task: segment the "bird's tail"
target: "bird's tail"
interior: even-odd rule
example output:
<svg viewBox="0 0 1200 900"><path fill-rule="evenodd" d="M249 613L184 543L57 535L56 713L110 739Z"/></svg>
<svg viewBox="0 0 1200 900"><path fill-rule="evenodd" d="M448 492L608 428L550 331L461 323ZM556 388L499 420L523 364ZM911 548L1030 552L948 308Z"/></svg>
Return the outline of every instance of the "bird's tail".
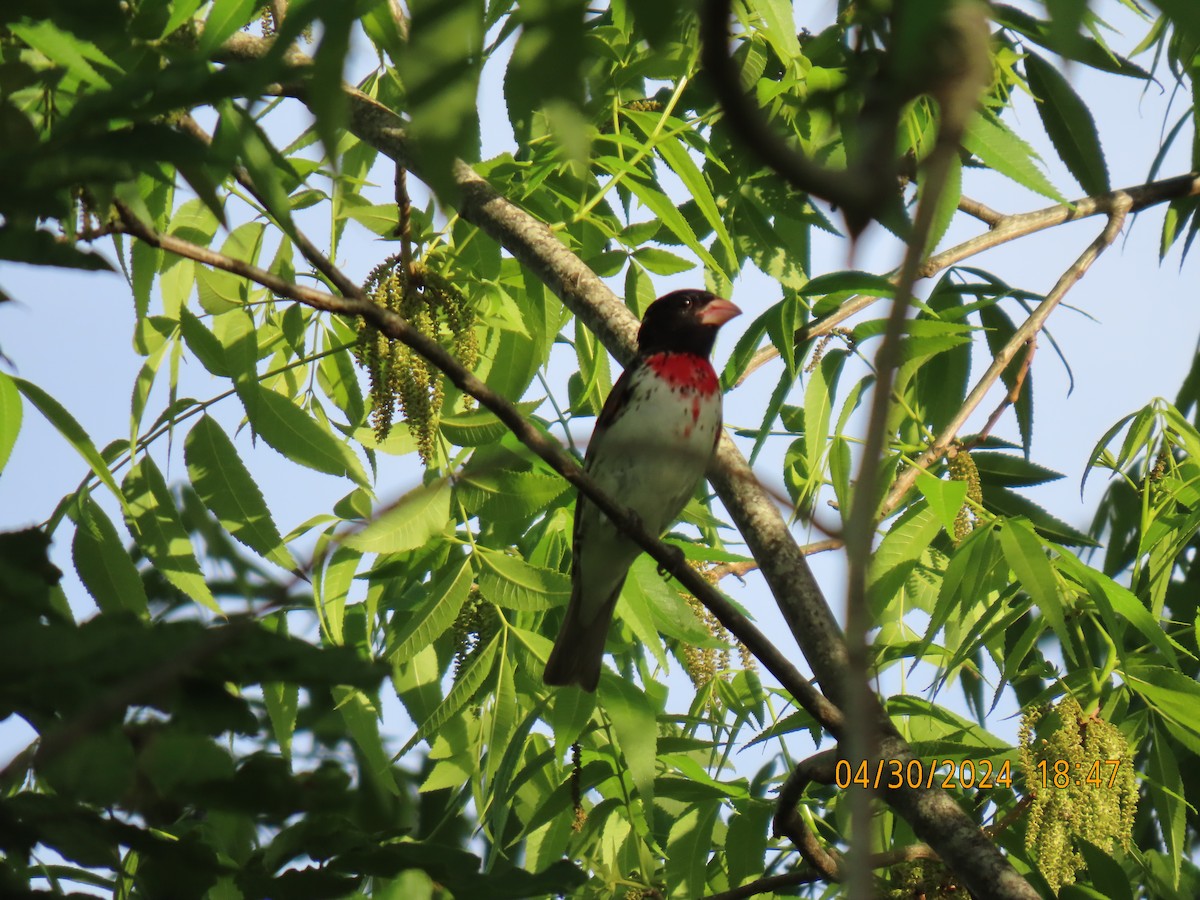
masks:
<svg viewBox="0 0 1200 900"><path fill-rule="evenodd" d="M587 691L594 692L598 684L603 661L605 642L624 578L600 611L588 622L582 622L580 610L584 606L574 595L544 671L543 680L547 686L564 686L575 684Z"/></svg>

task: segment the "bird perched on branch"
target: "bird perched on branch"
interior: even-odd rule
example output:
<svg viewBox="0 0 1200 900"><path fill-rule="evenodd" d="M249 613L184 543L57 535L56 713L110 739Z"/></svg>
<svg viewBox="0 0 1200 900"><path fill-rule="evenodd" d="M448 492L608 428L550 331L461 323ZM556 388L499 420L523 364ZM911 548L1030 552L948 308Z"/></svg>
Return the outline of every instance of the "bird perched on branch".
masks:
<svg viewBox="0 0 1200 900"><path fill-rule="evenodd" d="M585 459L585 469L606 494L638 515L648 531L659 534L673 523L695 491L714 452L722 421L722 401L718 378L709 360L719 327L742 311L732 303L701 290L681 290L664 295L649 306L639 331L637 360L619 377L600 414ZM642 550L583 496L577 498L573 535L572 593L565 618L544 672L544 683L554 686L574 684L593 692L599 680L606 637L620 593L630 567Z"/></svg>

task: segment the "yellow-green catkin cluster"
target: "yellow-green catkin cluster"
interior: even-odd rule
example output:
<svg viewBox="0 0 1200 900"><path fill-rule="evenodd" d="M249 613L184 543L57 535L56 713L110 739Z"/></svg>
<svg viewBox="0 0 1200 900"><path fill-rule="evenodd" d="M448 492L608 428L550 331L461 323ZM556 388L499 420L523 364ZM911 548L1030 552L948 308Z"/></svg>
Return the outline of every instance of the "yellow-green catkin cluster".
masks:
<svg viewBox="0 0 1200 900"><path fill-rule="evenodd" d="M699 688L719 676L727 677L730 669L730 652L728 648L701 648L684 643L680 648L680 654L685 670L695 687ZM730 634L711 611L692 595L681 591L692 612L714 638L727 644L732 640ZM739 640L736 645L743 669L756 669L755 658ZM715 570L696 567L707 580L715 583Z"/></svg>
<svg viewBox="0 0 1200 900"><path fill-rule="evenodd" d="M1036 856L1043 875L1056 893L1063 885L1073 883L1085 864L1075 842L1082 839L1110 853L1116 843L1128 851L1138 797L1131 752L1125 736L1113 725L1094 715L1086 717L1077 701L1068 695L1052 708L1041 708L1025 713L1019 732L1018 763L1031 799L1026 835L1026 849ZM1052 713L1058 722L1047 736L1038 737L1034 731L1038 722Z"/></svg>
<svg viewBox="0 0 1200 900"><path fill-rule="evenodd" d="M953 537L956 542L962 542L974 529L978 520L973 504L982 505L982 489L978 469L968 450L961 448L952 448L952 452L948 454L947 463L950 475L952 480L965 482L968 488L966 498L955 519Z"/></svg>
<svg viewBox="0 0 1200 900"><path fill-rule="evenodd" d="M444 393L444 375L404 343L385 335L372 325L360 319L357 358L369 373L373 425L377 439L381 441L387 437L398 406L416 442L419 454L427 466L434 458L435 441ZM447 280L420 263L412 263L407 270L395 255L372 271L363 290L373 302L405 318L417 331L442 343L470 370L479 361L474 313L463 295ZM463 403L469 409L472 400L468 396Z"/></svg>
<svg viewBox="0 0 1200 900"><path fill-rule="evenodd" d="M453 630L456 640L454 663L454 677L457 681L463 667L480 646L485 646L496 632L499 624L497 609L481 596L477 587L473 587L454 623Z"/></svg>

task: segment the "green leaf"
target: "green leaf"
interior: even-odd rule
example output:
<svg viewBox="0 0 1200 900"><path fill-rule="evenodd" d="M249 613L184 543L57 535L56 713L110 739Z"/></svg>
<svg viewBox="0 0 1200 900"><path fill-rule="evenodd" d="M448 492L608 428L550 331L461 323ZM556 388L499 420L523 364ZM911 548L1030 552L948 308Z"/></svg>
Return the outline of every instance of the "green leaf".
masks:
<svg viewBox="0 0 1200 900"><path fill-rule="evenodd" d="M1162 835L1166 844L1167 855L1173 862L1174 887L1178 887L1181 861L1187 852L1186 825L1188 801L1174 748L1170 746L1166 734L1156 733L1150 744L1147 772L1147 789L1155 810Z"/></svg>
<svg viewBox="0 0 1200 900"><path fill-rule="evenodd" d="M761 32L784 66L795 65L803 58L799 41L797 36L792 5L786 0L764 0L755 4L754 10L762 17Z"/></svg>
<svg viewBox="0 0 1200 900"><path fill-rule="evenodd" d="M922 363L912 377L913 402L919 417L936 433L943 431L960 409L967 393L973 347L970 341L934 356ZM929 297L922 315L932 321L948 324L962 322L966 313L962 296L952 274L948 273L937 284Z"/></svg>
<svg viewBox="0 0 1200 900"><path fill-rule="evenodd" d="M978 450L971 452L971 459L975 464L983 484L1010 487L1030 487L1062 479L1065 475L1020 457L1005 453Z"/></svg>
<svg viewBox="0 0 1200 900"><path fill-rule="evenodd" d="M200 53L207 56L212 54L231 36L250 22L259 4L259 0L214 0L212 7L205 21L203 30L200 36L198 47Z"/></svg>
<svg viewBox="0 0 1200 900"><path fill-rule="evenodd" d="M1006 28L1010 28L1040 45L1063 57L1081 62L1091 68L1151 81L1150 73L1121 56L1112 52L1096 40L1078 34L1064 44L1060 41L1061 32L1046 21L1037 19L1027 13L1006 4L995 3L993 7L993 16L996 22Z"/></svg>
<svg viewBox="0 0 1200 900"><path fill-rule="evenodd" d="M362 530L342 537L343 544L365 553L396 553L408 551L423 546L435 535L441 533L450 521L451 488L448 479L439 478L421 485L404 495L384 510Z"/></svg>
<svg viewBox="0 0 1200 900"><path fill-rule="evenodd" d="M20 394L12 378L0 370L0 472L2 472L11 454L21 427L23 414Z"/></svg>
<svg viewBox="0 0 1200 900"><path fill-rule="evenodd" d="M156 736L143 751L139 760L139 768L156 790L169 797L180 789L212 781L230 779L234 773L233 763L228 752L207 736L190 734L177 730L169 730Z"/></svg>
<svg viewBox="0 0 1200 900"><path fill-rule="evenodd" d="M1200 685L1192 678L1175 669L1145 664L1135 661L1121 669L1122 676L1131 689L1140 696L1165 723L1175 737L1181 741L1193 754L1200 753L1200 724L1194 714L1200 699Z"/></svg>
<svg viewBox="0 0 1200 900"><path fill-rule="evenodd" d="M705 265L715 272L722 272L723 268L699 240L690 224L680 211L675 201L668 197L656 183L631 172L622 182L629 187L640 202L656 216L668 230L697 255Z"/></svg>
<svg viewBox="0 0 1200 900"><path fill-rule="evenodd" d="M953 219L957 212L962 193L962 160L956 153L949 161L943 184L937 198L937 202L925 242L924 252L926 256L933 254L945 235ZM931 179L922 177L918 183L918 202L925 202Z"/></svg>
<svg viewBox="0 0 1200 900"><path fill-rule="evenodd" d="M235 103L222 105L222 124L228 121L235 134L233 142L242 161L269 214L282 225L285 232L294 237L290 205L285 178L293 183L299 182L300 178L290 163L272 144L264 131L249 113ZM339 95L341 75L339 70L336 81ZM312 78L320 78L315 70Z"/></svg>
<svg viewBox="0 0 1200 900"><path fill-rule="evenodd" d="M979 310L980 319L985 328L985 340L994 357L1015 336L1016 328L1007 313L995 305L988 305ZM1026 457L1028 457L1032 440L1033 414L1033 372L1027 370L1020 394L1013 405ZM1016 385L1017 376L1025 354L1030 352L1028 347L1016 354L1001 374L1001 380L1010 393Z"/></svg>
<svg viewBox="0 0 1200 900"><path fill-rule="evenodd" d="M896 288L891 280L883 276L861 271L845 270L818 276L808 281L797 293L801 296L820 296L832 294L849 293L861 294L887 299L894 297Z"/></svg>
<svg viewBox="0 0 1200 900"><path fill-rule="evenodd" d="M660 275L667 276L680 273L695 268L695 263L660 248L649 246L642 246L635 250L631 256L636 259L651 272Z"/></svg>
<svg viewBox="0 0 1200 900"><path fill-rule="evenodd" d="M160 37L164 37L172 33L186 22L190 21L195 13L205 1L203 0L176 0L171 6L171 13Z"/></svg>
<svg viewBox="0 0 1200 900"><path fill-rule="evenodd" d="M1000 486L989 485L984 492L984 506L988 511L1007 517L1023 517L1029 520L1037 532L1046 538L1062 544L1088 547L1097 545L1096 541L1072 526L1052 515L1042 507L1027 498Z"/></svg>
<svg viewBox="0 0 1200 900"><path fill-rule="evenodd" d="M705 894L707 862L713 845L713 833L720 805L715 800L694 805L672 821L667 840L667 862L665 868L668 896L699 897Z"/></svg>
<svg viewBox="0 0 1200 900"><path fill-rule="evenodd" d="M148 608L148 601L142 579L114 525L98 504L85 494L81 496L77 514L77 525L72 544L73 561L80 578L102 612L130 611L144 616Z"/></svg>
<svg viewBox="0 0 1200 900"><path fill-rule="evenodd" d="M420 167L422 178L440 194L453 196L451 165L456 158L478 159L479 121L476 101L482 60L484 7L483 0L417 0L409 4L410 18L409 40L398 68L405 87L410 124L407 129L416 164Z"/></svg>
<svg viewBox="0 0 1200 900"><path fill-rule="evenodd" d="M442 417L439 422L439 428L444 436L456 446L463 447L477 447L493 443L507 432L508 427L489 410L482 407L468 411ZM524 415L529 416L541 405L541 401L528 401L516 403L518 410Z"/></svg>
<svg viewBox="0 0 1200 900"><path fill-rule="evenodd" d="M475 649L458 675L453 687L439 706L422 724L396 756L401 757L408 753L416 744L439 731L447 722L460 713L473 698L491 672L493 662L502 636L497 632L486 645Z"/></svg>
<svg viewBox="0 0 1200 900"><path fill-rule="evenodd" d="M825 464L828 448L829 424L832 412L832 406L843 366L848 356L846 352L834 351L825 355L817 366L810 374L804 397L804 449L806 465L814 496L823 481Z"/></svg>
<svg viewBox="0 0 1200 900"><path fill-rule="evenodd" d="M602 673L598 694L600 702L612 721L616 739L637 789L648 809L653 802L658 731L655 710L646 694L633 684L621 677L606 671Z"/></svg>
<svg viewBox="0 0 1200 900"><path fill-rule="evenodd" d="M737 254L711 187L704 175L689 155L678 134L664 136L660 135L653 147L675 175L682 181L685 190L732 259L737 259ZM659 126L659 116L651 113L626 110L625 114L639 125L648 136Z"/></svg>
<svg viewBox="0 0 1200 900"><path fill-rule="evenodd" d="M479 576L479 588L482 596L499 606L514 610L529 611L543 610L566 605L571 593L570 578L561 572L534 566L518 557L479 546L477 556L483 568Z"/></svg>
<svg viewBox="0 0 1200 900"><path fill-rule="evenodd" d="M387 203L352 207L345 210L344 216L357 222L379 237L395 238L399 219L398 207L396 203Z"/></svg>
<svg viewBox="0 0 1200 900"><path fill-rule="evenodd" d="M405 41L398 25L397 18L393 13L389 0L370 0L368 11L363 14L360 20L364 31L379 51L388 53L393 66L398 65L405 48Z"/></svg>
<svg viewBox="0 0 1200 900"><path fill-rule="evenodd" d="M554 743L560 757L563 751L577 741L592 719L596 704L595 694L574 687L558 689L551 693L551 704L545 719L553 731Z"/></svg>
<svg viewBox="0 0 1200 900"><path fill-rule="evenodd" d="M86 431L62 405L39 387L21 378L13 378L12 382L25 398L37 408L42 414L79 453L89 465L92 471L100 481L108 487L123 505L126 501L125 496L118 486L107 464L101 456Z"/></svg>
<svg viewBox="0 0 1200 900"><path fill-rule="evenodd" d="M662 641L657 631L650 592L645 589L645 577L629 579L619 596L616 608L616 618L632 631L635 645L639 645L657 661L664 670L668 667L668 662ZM655 573L654 577L662 584L662 579Z"/></svg>
<svg viewBox="0 0 1200 900"><path fill-rule="evenodd" d="M1038 156L1031 146L990 113L981 112L971 120L963 139L963 146L989 167L1025 187L1059 203L1068 202L1051 183L1035 162Z"/></svg>
<svg viewBox="0 0 1200 900"><path fill-rule="evenodd" d="M91 271L113 271L112 267L102 255L92 251L89 247L60 242L53 234L38 228L23 228L10 225L0 226L0 259L35 265L53 266ZM135 247L146 246L139 243Z"/></svg>
<svg viewBox="0 0 1200 900"><path fill-rule="evenodd" d="M547 507L570 488L570 484L558 475L550 475L535 471L517 471L485 465L473 468L469 466L456 483L455 492L469 512L489 520L504 520L521 519Z"/></svg>
<svg viewBox="0 0 1200 900"><path fill-rule="evenodd" d="M932 542L943 529L938 516L926 503L916 503L905 510L884 536L872 558L868 578L868 596L871 609L877 613L889 608Z"/></svg>
<svg viewBox="0 0 1200 900"><path fill-rule="evenodd" d="M733 225L736 248L765 274L785 287L797 290L803 288L808 280L806 268L809 263L809 224L792 219L776 212L774 224L769 220L767 212L758 204L747 199L733 207Z"/></svg>
<svg viewBox="0 0 1200 900"><path fill-rule="evenodd" d="M189 350L212 375L231 377L232 373L225 356L225 348L222 343L203 323L199 318L186 307L181 307L179 317L180 331Z"/></svg>
<svg viewBox="0 0 1200 900"><path fill-rule="evenodd" d="M929 503L931 509L936 513L947 533L951 535L955 534L955 521L965 502L968 486L966 482L954 480L949 481L940 479L924 470L919 470L917 478L917 487Z"/></svg>
<svg viewBox="0 0 1200 900"><path fill-rule="evenodd" d="M206 414L193 427L184 440L185 461L191 482L202 502L234 538L272 562L287 570L295 569L295 562L284 544L260 490L239 456L236 447L216 421Z"/></svg>
<svg viewBox="0 0 1200 900"><path fill-rule="evenodd" d="M1128 589L1101 572L1088 566L1072 554L1060 554L1059 564L1068 574L1086 588L1106 619L1106 623L1115 635L1117 624L1113 619L1114 614L1129 622L1145 637L1174 665L1178 665L1176 650L1185 653L1189 652L1164 631L1160 623L1137 596Z"/></svg>
<svg viewBox="0 0 1200 900"><path fill-rule="evenodd" d="M19 22L10 22L7 27L16 36L84 84L99 88L110 88L110 82L91 64L94 62L119 71L119 67L94 44L81 38L70 32L62 30L49 20L33 22L26 20Z"/></svg>
<svg viewBox="0 0 1200 900"><path fill-rule="evenodd" d="M161 574L173 585L185 594L220 615L224 614L208 587L195 557L190 538L179 516L175 499L169 491L159 469L148 456L143 456L131 469L122 483L123 495L126 499L126 524L138 545Z"/></svg>
<svg viewBox="0 0 1200 900"><path fill-rule="evenodd" d="M1006 561L1025 590L1054 630L1068 659L1074 657L1073 645L1067 632L1065 615L1053 569L1046 555L1044 546L1026 520L1012 519L1005 522L999 533L1000 542Z"/></svg>
<svg viewBox="0 0 1200 900"><path fill-rule="evenodd" d="M307 84L306 104L314 116L314 125L329 158L336 160L340 159L339 144L349 118L349 102L343 86L343 74L349 52L351 31L356 20L356 3L326 3L319 8L322 28L320 41L313 55L312 75Z"/></svg>
<svg viewBox="0 0 1200 900"><path fill-rule="evenodd" d="M291 748L299 707L299 685L293 682L262 682L263 698L274 736L284 759L290 762L292 757ZM279 613L264 617L264 628L273 629L280 635L287 636L287 614Z"/></svg>
<svg viewBox="0 0 1200 900"><path fill-rule="evenodd" d="M988 602L993 593L1003 588L1007 582L1007 568L1000 565L1000 554L993 527L985 525L974 530L956 549L946 568L929 623L915 656L920 659L931 645L938 632L956 616L977 608L978 604Z"/></svg>
<svg viewBox="0 0 1200 900"><path fill-rule="evenodd" d="M473 581L473 573L468 556L464 555L436 578L430 587L425 601L389 638L388 658L395 664L407 662L421 649L430 645L449 629L453 624L470 593Z"/></svg>
<svg viewBox="0 0 1200 900"><path fill-rule="evenodd" d="M667 582L658 572L656 563L648 555L642 554L634 562L622 593L623 603L619 602L618 609L628 611L632 609L641 614L638 625L639 637L665 669L665 654L659 632L690 646L725 647L712 636L673 584ZM642 639L639 633L644 633L648 636ZM646 622L646 611L651 619Z"/></svg>
<svg viewBox="0 0 1200 900"><path fill-rule="evenodd" d="M530 140L535 113L549 104L567 104L568 108L581 106L584 96L581 68L585 57L585 27L586 3L581 0L542 0L518 4L514 19L520 22L521 29L504 76L503 88L510 121L518 143L525 144Z"/></svg>
<svg viewBox="0 0 1200 900"><path fill-rule="evenodd" d="M1178 31L1183 32L1193 43L1200 39L1200 8L1188 0L1155 0L1155 4L1172 20Z"/></svg>
<svg viewBox="0 0 1200 900"><path fill-rule="evenodd" d="M345 644L345 620L348 595L362 556L357 550L343 545L338 547L328 556L314 581L314 597L319 615L330 640L335 644Z"/></svg>
<svg viewBox="0 0 1200 900"><path fill-rule="evenodd" d="M93 733L85 732L74 737L63 752L38 765L38 772L58 796L99 806L110 806L118 803L123 795L129 790L134 780L135 756L129 739L120 728L112 727Z"/></svg>
<svg viewBox="0 0 1200 900"><path fill-rule="evenodd" d="M750 878L760 877L763 871L769 831L774 811L766 802L758 801L739 809L729 819L725 842L725 856L731 887L741 886Z"/></svg>
<svg viewBox="0 0 1200 900"><path fill-rule="evenodd" d="M349 477L364 487L370 487L369 480L352 454L347 455L348 448L326 428L287 397L255 383L243 386L239 390L251 424L256 434L270 446L295 463L327 474Z"/></svg>
<svg viewBox="0 0 1200 900"><path fill-rule="evenodd" d="M1023 59L1029 86L1037 101L1037 108L1043 124L1062 161L1085 192L1090 195L1105 193L1110 190L1109 174L1099 137L1091 112L1057 68L1034 53L1027 53Z"/></svg>
<svg viewBox="0 0 1200 900"><path fill-rule="evenodd" d="M399 796L400 790L391 771L392 761L383 744L379 729L379 713L373 701L360 690L342 686L335 686L332 691L336 704L354 740L366 759L367 769L374 783L391 794Z"/></svg>

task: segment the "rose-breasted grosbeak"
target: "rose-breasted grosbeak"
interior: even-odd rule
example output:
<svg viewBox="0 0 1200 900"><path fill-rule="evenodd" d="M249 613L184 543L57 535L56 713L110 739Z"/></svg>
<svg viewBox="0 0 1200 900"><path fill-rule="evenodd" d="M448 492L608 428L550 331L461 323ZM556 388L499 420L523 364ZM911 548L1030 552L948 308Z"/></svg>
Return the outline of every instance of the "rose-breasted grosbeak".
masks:
<svg viewBox="0 0 1200 900"><path fill-rule="evenodd" d="M720 385L709 359L719 327L741 312L734 304L704 291L680 290L661 297L649 306L639 331L637 360L619 377L600 414L585 459L585 469L608 495L636 513L650 532L661 533L675 521L703 477L719 437L722 418ZM584 496L577 498L573 535L572 594L564 621L543 675L546 685L576 685L593 692L598 684L607 633L628 570L642 550L624 535Z"/></svg>

